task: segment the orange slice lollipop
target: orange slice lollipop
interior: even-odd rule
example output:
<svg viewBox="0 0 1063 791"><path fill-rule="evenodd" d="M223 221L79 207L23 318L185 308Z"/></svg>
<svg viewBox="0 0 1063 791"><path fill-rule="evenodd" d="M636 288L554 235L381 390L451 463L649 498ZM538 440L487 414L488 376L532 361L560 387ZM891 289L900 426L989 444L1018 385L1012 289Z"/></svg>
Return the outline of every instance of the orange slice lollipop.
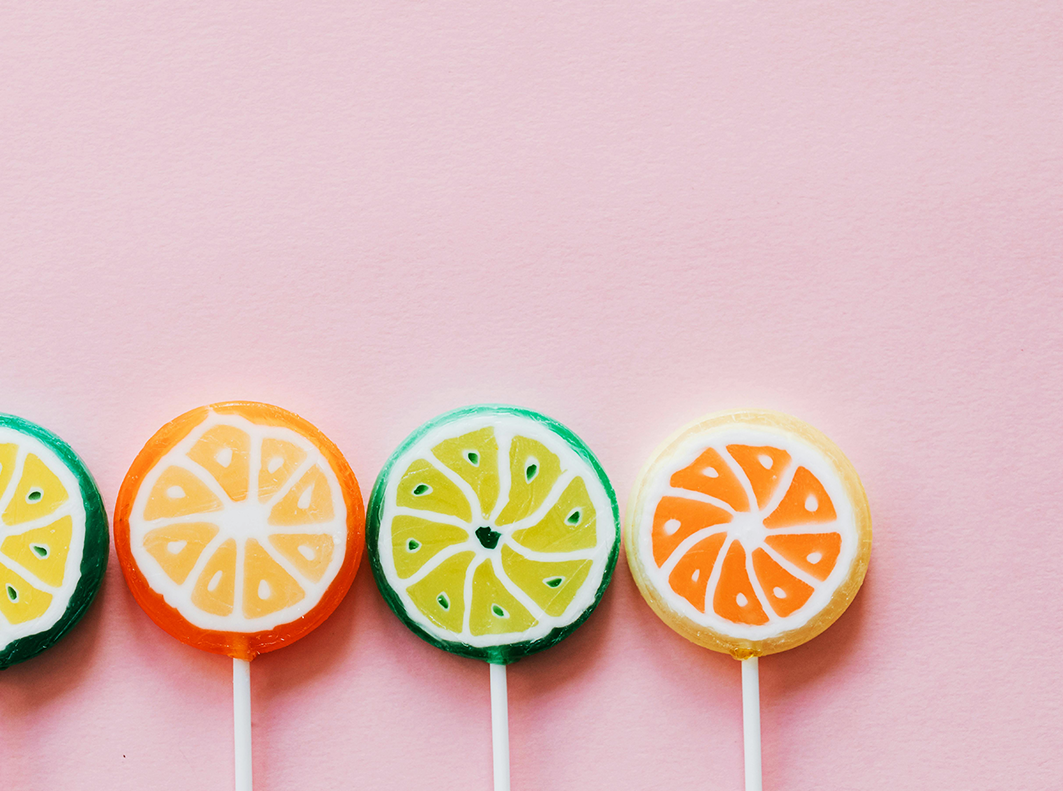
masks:
<svg viewBox="0 0 1063 791"><path fill-rule="evenodd" d="M714 415L684 429L657 453L639 476L624 532L630 568L645 599L664 621L692 641L740 659L771 654L797 646L822 632L846 609L860 587L867 568L871 544L871 522L866 496L854 468L835 445L816 429L779 412L739 411Z"/></svg>
<svg viewBox="0 0 1063 791"><path fill-rule="evenodd" d="M352 583L364 546L364 509L357 481L338 449L308 421L275 406L234 401L194 409L161 428L137 456L121 488L114 518L115 543L120 565L135 599L156 623L179 640L197 648L246 660L289 644L315 629L334 611Z"/></svg>

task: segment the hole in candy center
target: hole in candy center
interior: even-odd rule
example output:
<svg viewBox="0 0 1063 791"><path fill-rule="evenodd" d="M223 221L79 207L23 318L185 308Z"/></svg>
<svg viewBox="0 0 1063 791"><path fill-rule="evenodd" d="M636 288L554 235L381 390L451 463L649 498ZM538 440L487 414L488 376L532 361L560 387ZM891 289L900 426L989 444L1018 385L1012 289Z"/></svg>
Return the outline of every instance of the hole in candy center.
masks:
<svg viewBox="0 0 1063 791"><path fill-rule="evenodd" d="M502 534L488 526L481 526L474 532L483 547L487 549L495 549L497 546Z"/></svg>

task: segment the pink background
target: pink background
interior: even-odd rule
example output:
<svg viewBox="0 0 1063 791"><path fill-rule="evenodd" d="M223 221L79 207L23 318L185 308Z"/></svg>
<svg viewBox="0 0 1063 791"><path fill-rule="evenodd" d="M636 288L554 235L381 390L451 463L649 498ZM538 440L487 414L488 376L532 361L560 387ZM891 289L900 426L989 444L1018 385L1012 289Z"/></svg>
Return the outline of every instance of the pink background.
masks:
<svg viewBox="0 0 1063 791"><path fill-rule="evenodd" d="M598 453L624 503L640 465L668 432L708 411L745 405L784 409L822 428L843 447L865 479L877 530L869 578L851 610L815 642L761 662L766 789L1058 789L1063 783L1060 467L1063 325L1063 9L1058 2L794 2L256 3L4 3L0 22L0 409L43 423L75 445L97 477L109 509L134 454L161 423L200 403L240 397L276 402L313 420L341 446L367 491L388 453L418 424L449 407L498 400L540 409L573 427ZM488 668L424 645L393 618L364 567L348 597L324 628L253 665L256 788L490 789ZM510 669L513 789L741 789L740 666L678 638L645 607L622 559L602 607L569 641ZM99 601L58 647L0 675L0 779L10 789L228 789L232 781L230 662L171 640L134 605L113 559Z"/></svg>

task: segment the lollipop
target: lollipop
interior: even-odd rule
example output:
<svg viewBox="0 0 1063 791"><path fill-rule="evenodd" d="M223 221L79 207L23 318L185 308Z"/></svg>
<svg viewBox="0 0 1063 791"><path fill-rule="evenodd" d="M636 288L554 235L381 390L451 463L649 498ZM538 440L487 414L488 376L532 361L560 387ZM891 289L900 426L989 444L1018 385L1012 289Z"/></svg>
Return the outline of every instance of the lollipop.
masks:
<svg viewBox="0 0 1063 791"><path fill-rule="evenodd" d="M509 789L508 732L505 665L555 644L573 632L599 603L615 566L619 545L619 517L615 494L597 460L583 442L562 425L538 413L507 406L474 406L445 413L413 432L391 456L377 479L370 500L367 528L368 552L377 582L392 611L416 634L439 649L490 662L491 678L495 789Z"/></svg>
<svg viewBox="0 0 1063 791"><path fill-rule="evenodd" d="M107 518L99 492L85 465L65 442L47 430L21 418L0 414L0 670L32 657L53 645L79 621L90 605L100 585L108 558Z"/></svg>
<svg viewBox="0 0 1063 791"><path fill-rule="evenodd" d="M309 422L276 406L234 401L191 410L160 429L137 456L121 488L115 512L115 544L125 578L137 602L160 627L190 646L233 657L237 790L251 789L249 662L258 655L288 645L316 628L334 611L352 583L363 549L364 512L357 480L337 448Z"/></svg>
<svg viewBox="0 0 1063 791"><path fill-rule="evenodd" d="M742 659L746 789L761 789L758 657L790 649L815 637L837 619L855 597L866 572L871 546L871 520L866 496L853 466L832 442L812 427L782 413L745 410L712 415L682 430L653 457L637 479L627 522L625 542L631 571L646 601L668 625L695 643Z"/></svg>

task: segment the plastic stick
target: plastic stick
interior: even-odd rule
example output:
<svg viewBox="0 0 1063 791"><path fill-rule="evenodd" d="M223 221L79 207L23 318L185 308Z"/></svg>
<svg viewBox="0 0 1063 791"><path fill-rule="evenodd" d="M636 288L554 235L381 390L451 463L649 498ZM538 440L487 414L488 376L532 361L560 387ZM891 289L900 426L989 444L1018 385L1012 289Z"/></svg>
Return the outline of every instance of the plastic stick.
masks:
<svg viewBox="0 0 1063 791"><path fill-rule="evenodd" d="M506 665L490 663L493 756L494 778L494 791L510 791L509 731L508 724L508 702Z"/></svg>
<svg viewBox="0 0 1063 791"><path fill-rule="evenodd" d="M233 663L234 742L235 751L235 791L252 791L251 724L250 679L250 661L234 658Z"/></svg>
<svg viewBox="0 0 1063 791"><path fill-rule="evenodd" d="M741 662L742 668L743 730L744 740L745 784L746 791L762 791L760 707L758 658L752 657Z"/></svg>

